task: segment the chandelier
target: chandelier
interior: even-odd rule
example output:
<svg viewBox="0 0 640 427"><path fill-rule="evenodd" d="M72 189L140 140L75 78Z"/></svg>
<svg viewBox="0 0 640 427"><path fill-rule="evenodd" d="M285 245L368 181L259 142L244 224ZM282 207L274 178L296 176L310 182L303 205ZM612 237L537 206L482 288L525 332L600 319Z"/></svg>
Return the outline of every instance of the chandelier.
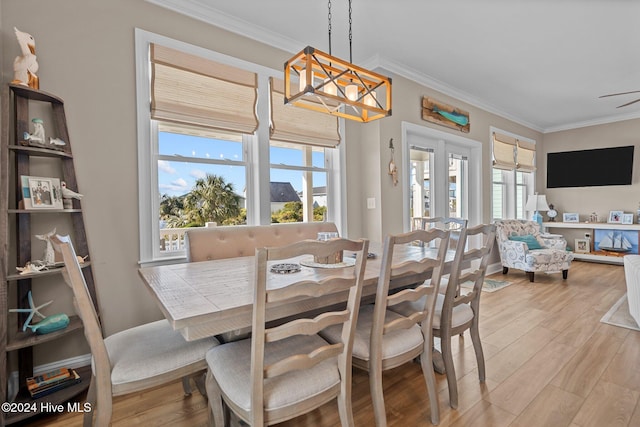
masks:
<svg viewBox="0 0 640 427"><path fill-rule="evenodd" d="M351 0L349 0L349 45L350 57L348 62L331 55L331 0L328 1L328 20L329 54L308 46L285 63L284 68L285 94L284 99L285 103L365 123L391 115L391 79L369 70L352 64L352 13Z"/></svg>

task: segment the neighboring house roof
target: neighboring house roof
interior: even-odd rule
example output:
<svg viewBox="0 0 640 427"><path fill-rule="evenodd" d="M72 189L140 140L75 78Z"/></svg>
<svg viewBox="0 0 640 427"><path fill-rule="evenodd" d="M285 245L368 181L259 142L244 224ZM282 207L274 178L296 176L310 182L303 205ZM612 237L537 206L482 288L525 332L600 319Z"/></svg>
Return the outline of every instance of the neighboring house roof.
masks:
<svg viewBox="0 0 640 427"><path fill-rule="evenodd" d="M313 196L326 196L327 194L326 186L320 186L316 187L313 187L312 192L313 190ZM298 192L299 197L302 197L303 192Z"/></svg>
<svg viewBox="0 0 640 427"><path fill-rule="evenodd" d="M326 195L327 193L327 191L326 186L319 186L317 187L313 187L313 195Z"/></svg>
<svg viewBox="0 0 640 427"><path fill-rule="evenodd" d="M290 182L270 182L270 197L272 203L276 202L301 202L300 198L293 187Z"/></svg>

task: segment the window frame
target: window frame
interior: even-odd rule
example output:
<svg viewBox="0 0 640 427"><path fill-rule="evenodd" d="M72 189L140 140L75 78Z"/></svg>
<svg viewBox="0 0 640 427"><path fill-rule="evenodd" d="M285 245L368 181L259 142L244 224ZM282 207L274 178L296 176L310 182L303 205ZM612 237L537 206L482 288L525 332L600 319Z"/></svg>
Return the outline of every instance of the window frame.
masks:
<svg viewBox="0 0 640 427"><path fill-rule="evenodd" d="M158 127L151 118L150 109L150 79L149 44L155 43L254 72L258 75L258 97L256 109L260 124L254 135L244 135L243 142L246 170L247 225L266 225L271 223L270 202L270 170L271 166L269 157L270 141L269 125L270 113L270 104L269 77L282 77L282 71L273 69L137 28L135 28L136 105L137 119L139 225L140 265L148 265L158 262L183 262L187 254L183 251L173 252L167 254L160 251L160 243L158 215L160 203L160 195L157 188L158 178L157 162L159 158L158 147ZM327 220L335 223L342 235L346 235L346 209L345 196L346 182L341 171L345 170L344 120L340 119L338 124L343 139L336 149L325 149L325 162L327 170Z"/></svg>
<svg viewBox="0 0 640 427"><path fill-rule="evenodd" d="M491 207L490 211L492 221L503 219L527 219L527 212L525 208L526 203L529 196L535 194L536 172L520 171L516 169L508 170L493 167L493 158L490 159L491 177L490 199ZM498 218L494 216L494 185L499 184L503 186L502 205L502 217ZM525 137L493 127L490 127L490 133L491 153L493 153L493 134L497 133L516 138L517 140L529 142L537 145L536 141ZM494 170L499 170L502 174L502 180L498 182L494 180L493 175ZM523 199L520 205L518 202L518 195L524 187ZM523 177L523 183L518 183L517 175L519 172ZM522 211L522 215L517 214Z"/></svg>

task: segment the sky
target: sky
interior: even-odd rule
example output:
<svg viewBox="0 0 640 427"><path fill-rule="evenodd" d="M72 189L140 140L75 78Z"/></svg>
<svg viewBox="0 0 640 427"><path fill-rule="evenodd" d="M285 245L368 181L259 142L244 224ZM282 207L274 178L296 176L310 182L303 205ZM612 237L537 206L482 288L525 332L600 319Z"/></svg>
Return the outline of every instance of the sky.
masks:
<svg viewBox="0 0 640 427"><path fill-rule="evenodd" d="M232 161L243 161L242 143L166 132L159 132L159 154L164 155L176 155L195 159L188 162L159 160L158 169L159 193L171 196L178 196L188 193L193 187L197 179L205 177L207 173L223 176L226 182L233 184L234 190L237 194L242 195L246 186L246 177L244 165L198 163L197 159L216 159ZM302 165L302 151L281 147L270 147L270 160L272 164ZM290 182L297 191L302 191L302 172L271 168L271 182ZM326 173L313 173L314 187L326 185ZM313 151L313 166L324 167L324 155L320 152Z"/></svg>

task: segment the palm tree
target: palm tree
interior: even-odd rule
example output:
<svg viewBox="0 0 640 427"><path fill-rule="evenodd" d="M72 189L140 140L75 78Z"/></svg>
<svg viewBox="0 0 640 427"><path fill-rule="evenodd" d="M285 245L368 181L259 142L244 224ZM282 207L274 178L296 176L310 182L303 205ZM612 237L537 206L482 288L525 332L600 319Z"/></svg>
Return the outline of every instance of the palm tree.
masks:
<svg viewBox="0 0 640 427"><path fill-rule="evenodd" d="M229 218L238 216L240 213L240 197L234 192L233 183L226 183L223 177L211 174L207 174L205 178L197 179L193 189L185 197L184 202L185 214L189 223L193 226L203 226L208 222L216 222L221 225L224 220Z"/></svg>
<svg viewBox="0 0 640 427"><path fill-rule="evenodd" d="M184 204L184 196L170 196L166 194L162 194L160 202L160 218L163 222L165 227L174 228L184 227L185 223L185 219L183 218Z"/></svg>

